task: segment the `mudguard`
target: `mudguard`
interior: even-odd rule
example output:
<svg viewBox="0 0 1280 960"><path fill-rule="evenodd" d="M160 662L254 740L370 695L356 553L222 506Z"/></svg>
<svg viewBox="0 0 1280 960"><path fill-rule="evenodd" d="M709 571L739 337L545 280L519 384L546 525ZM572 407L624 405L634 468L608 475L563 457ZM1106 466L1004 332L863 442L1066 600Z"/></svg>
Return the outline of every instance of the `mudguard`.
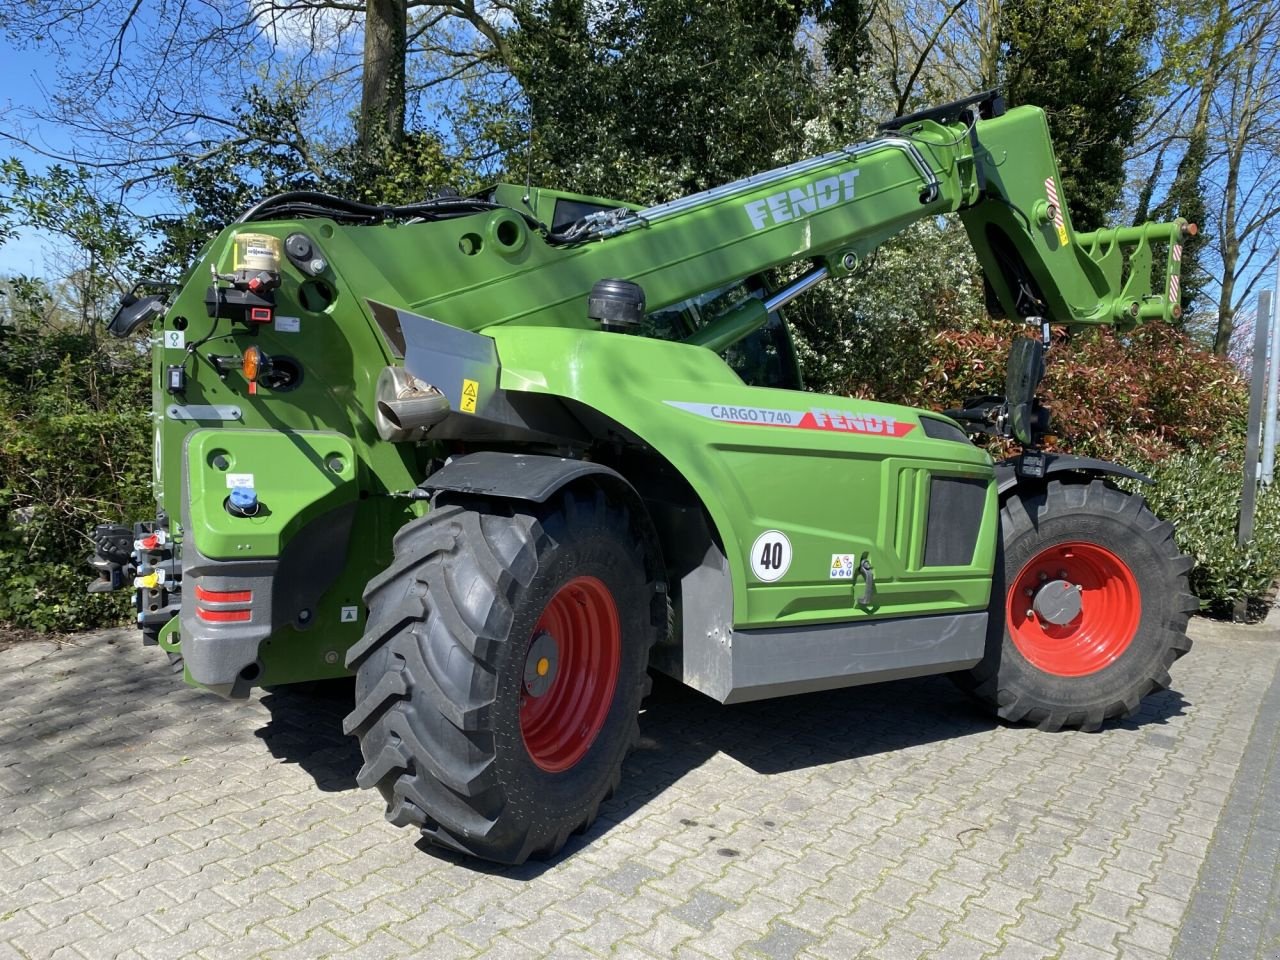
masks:
<svg viewBox="0 0 1280 960"><path fill-rule="evenodd" d="M421 488L436 493L444 491L543 503L557 491L570 482L591 475L608 475L625 484L627 480L609 467L586 461L549 456L483 451L453 458L421 484Z"/></svg>
<svg viewBox="0 0 1280 960"><path fill-rule="evenodd" d="M1148 485L1155 485L1153 479L1121 465L1092 458L1058 454L1043 454L1045 462L1044 477L1065 473L1075 473L1123 477L1137 480ZM998 495L1003 496L1025 480L1019 476L1016 470L1016 460L1012 459L999 462L995 466Z"/></svg>

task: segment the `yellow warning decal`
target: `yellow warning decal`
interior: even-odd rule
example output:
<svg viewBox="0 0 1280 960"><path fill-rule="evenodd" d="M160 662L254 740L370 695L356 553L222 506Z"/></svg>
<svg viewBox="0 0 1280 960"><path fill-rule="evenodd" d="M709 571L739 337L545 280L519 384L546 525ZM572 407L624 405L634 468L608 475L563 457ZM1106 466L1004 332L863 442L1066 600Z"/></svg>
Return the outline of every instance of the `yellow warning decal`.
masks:
<svg viewBox="0 0 1280 960"><path fill-rule="evenodd" d="M1061 246L1067 246L1069 243L1069 237L1066 229L1063 224L1059 223L1056 227L1058 237Z"/></svg>
<svg viewBox="0 0 1280 960"><path fill-rule="evenodd" d="M476 412L476 407L478 396L478 382L474 380L464 379L462 383L461 402L461 411L473 414Z"/></svg>

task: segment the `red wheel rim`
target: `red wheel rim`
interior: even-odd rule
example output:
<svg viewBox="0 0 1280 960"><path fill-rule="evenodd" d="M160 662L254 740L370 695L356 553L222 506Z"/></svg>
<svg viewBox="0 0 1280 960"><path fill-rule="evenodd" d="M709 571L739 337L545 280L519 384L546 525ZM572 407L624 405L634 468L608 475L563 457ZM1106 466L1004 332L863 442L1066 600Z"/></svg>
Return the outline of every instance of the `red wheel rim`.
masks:
<svg viewBox="0 0 1280 960"><path fill-rule="evenodd" d="M553 669L551 684L536 697L525 684L522 688L520 715L521 734L532 761L545 772L558 773L573 767L588 751L605 723L612 702L620 666L621 645L619 616L612 594L602 581L592 576L578 576L564 584L549 601L530 636L530 652L538 642L551 656L535 658L541 663L555 658L554 666L540 672L544 677ZM538 674L537 663L528 668Z"/></svg>
<svg viewBox="0 0 1280 960"><path fill-rule="evenodd" d="M1076 677L1095 673L1115 661L1128 648L1138 628L1141 612L1141 597L1135 577L1127 565L1112 552L1094 543L1070 542L1050 546L1034 556L1019 572L1007 594L1006 621L1011 638L1021 654L1038 669L1057 676ZM1058 624L1051 622L1035 609L1038 590L1061 580L1079 588L1080 611L1067 623Z"/></svg>

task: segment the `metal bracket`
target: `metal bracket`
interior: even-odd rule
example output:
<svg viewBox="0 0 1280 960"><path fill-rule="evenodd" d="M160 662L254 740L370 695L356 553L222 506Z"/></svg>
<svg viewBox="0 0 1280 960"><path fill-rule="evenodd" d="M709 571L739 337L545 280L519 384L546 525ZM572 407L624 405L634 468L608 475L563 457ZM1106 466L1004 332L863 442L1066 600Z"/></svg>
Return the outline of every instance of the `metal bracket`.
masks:
<svg viewBox="0 0 1280 960"><path fill-rule="evenodd" d="M166 415L169 419L179 421L227 421L240 420L242 416L241 407L233 405L184 405L171 404L166 409Z"/></svg>
<svg viewBox="0 0 1280 960"><path fill-rule="evenodd" d="M862 597L858 600L859 605L868 606L872 604L874 598L875 582L874 570L871 562L868 556L864 556L860 561L859 570L864 578L865 588Z"/></svg>

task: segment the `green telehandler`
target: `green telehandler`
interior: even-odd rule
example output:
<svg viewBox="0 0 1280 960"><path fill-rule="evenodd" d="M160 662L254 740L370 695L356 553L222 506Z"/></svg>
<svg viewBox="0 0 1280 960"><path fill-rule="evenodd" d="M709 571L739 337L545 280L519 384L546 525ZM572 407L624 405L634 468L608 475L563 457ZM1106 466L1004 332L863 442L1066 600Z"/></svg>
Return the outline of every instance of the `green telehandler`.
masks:
<svg viewBox="0 0 1280 960"><path fill-rule="evenodd" d="M986 93L890 121L869 141L652 207L503 183L469 198L443 193L413 204L382 208L299 191L257 203L210 242L174 289L135 287L109 325L113 334L151 333L156 519L97 529L94 590L134 589L144 641L166 650L190 683L238 699L255 687L355 675L354 707L344 723L365 756L357 780L386 798L388 818L457 851L506 863L552 854L589 823L618 782L653 667L724 704L946 672L1009 722L1088 729L1133 712L1188 646L1186 620L1197 605L1171 527L1110 478L1143 478L1123 466L1042 451L1049 415L1036 398L1050 326L1132 325L1177 316L1180 245L1196 228L1185 222L1074 232L1043 113ZM804 391L782 307L817 283L850 275L883 242L920 218L958 212L982 264L992 301L1029 326L1010 354L1006 392L940 413ZM1012 438L1022 452L999 464L970 440L976 433Z"/></svg>

